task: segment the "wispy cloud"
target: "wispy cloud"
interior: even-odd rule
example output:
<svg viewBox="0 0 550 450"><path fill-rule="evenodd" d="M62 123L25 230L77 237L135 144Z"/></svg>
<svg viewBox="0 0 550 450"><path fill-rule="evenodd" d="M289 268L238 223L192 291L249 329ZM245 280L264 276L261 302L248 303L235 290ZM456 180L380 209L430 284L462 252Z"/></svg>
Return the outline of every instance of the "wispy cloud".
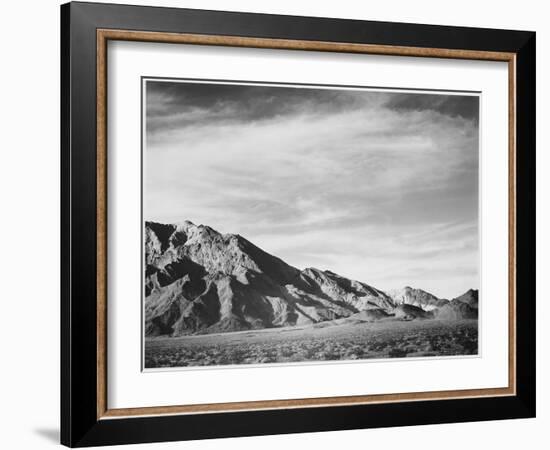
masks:
<svg viewBox="0 0 550 450"><path fill-rule="evenodd" d="M478 149L477 97L292 88L157 82L147 82L147 136L144 166L145 194L144 212L147 219L170 222L186 219L207 224L224 232L240 233L268 251L298 267L315 266L326 268L384 289L412 284L449 298L478 285L477 205Z"/></svg>

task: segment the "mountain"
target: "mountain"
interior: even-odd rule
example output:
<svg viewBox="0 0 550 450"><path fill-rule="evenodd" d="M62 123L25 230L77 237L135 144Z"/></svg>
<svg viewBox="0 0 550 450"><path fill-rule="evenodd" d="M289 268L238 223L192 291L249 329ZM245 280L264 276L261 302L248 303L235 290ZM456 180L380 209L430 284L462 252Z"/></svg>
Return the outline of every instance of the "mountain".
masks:
<svg viewBox="0 0 550 450"><path fill-rule="evenodd" d="M359 281L350 280L330 271L311 268L300 270L267 253L238 234L222 234L207 226L186 221L176 224L145 223L145 332L147 336L169 335L176 336L199 333L210 333L316 323L349 317L363 311L371 311L368 317L385 317L396 307L392 298L382 291Z"/></svg>
<svg viewBox="0 0 550 450"><path fill-rule="evenodd" d="M393 312L395 318L403 320L423 319L434 318L433 311L426 311L420 307L405 303L397 305Z"/></svg>
<svg viewBox="0 0 550 450"><path fill-rule="evenodd" d="M446 320L469 319L478 319L478 309L472 307L466 303L461 302L455 299L440 308L433 311L434 318L439 319Z"/></svg>
<svg viewBox="0 0 550 450"><path fill-rule="evenodd" d="M434 317L438 319L448 320L465 319L478 319L478 291L471 289L465 293L449 302L442 307L434 311Z"/></svg>
<svg viewBox="0 0 550 450"><path fill-rule="evenodd" d="M471 308L478 309L478 290L469 289L467 292L460 296L454 299L453 301L458 301L462 303L468 304Z"/></svg>
<svg viewBox="0 0 550 450"><path fill-rule="evenodd" d="M422 290L407 286L402 289L387 291L388 294L393 300L396 305L411 305L420 308L425 311L431 311L437 308L439 308L449 303L447 299L440 299L432 294Z"/></svg>
<svg viewBox="0 0 550 450"><path fill-rule="evenodd" d="M348 279L329 270L310 268L299 270L256 246L240 235L220 233L210 227L187 221L175 224L146 222L144 235L145 245L145 336L178 336L201 333L210 333L311 324L324 322L328 325L363 323L391 318L401 320L430 319L452 320L477 318L478 291L470 290L449 302L420 289L409 287L386 293L362 282Z"/></svg>

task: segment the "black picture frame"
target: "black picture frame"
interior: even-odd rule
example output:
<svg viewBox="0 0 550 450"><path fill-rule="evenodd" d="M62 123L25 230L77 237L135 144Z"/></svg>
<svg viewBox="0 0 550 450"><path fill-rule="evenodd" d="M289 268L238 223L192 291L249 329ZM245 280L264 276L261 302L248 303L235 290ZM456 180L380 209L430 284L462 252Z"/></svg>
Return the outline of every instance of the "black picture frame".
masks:
<svg viewBox="0 0 550 450"><path fill-rule="evenodd" d="M73 447L321 431L534 417L536 408L535 387L535 36L534 32L257 14L73 2L61 6L61 357L61 444ZM515 366L516 394L508 396L346 405L199 414L185 414L115 418L97 418L98 397L97 268L97 113L96 54L98 29L130 30L328 42L514 53L516 57L516 118L515 137L516 159L516 362Z"/></svg>

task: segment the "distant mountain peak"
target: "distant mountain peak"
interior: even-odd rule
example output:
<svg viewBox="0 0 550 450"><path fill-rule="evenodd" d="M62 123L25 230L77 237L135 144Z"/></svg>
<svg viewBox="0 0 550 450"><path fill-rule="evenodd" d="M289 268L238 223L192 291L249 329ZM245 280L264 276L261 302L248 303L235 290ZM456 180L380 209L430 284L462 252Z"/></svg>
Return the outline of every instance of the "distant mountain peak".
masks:
<svg viewBox="0 0 550 450"><path fill-rule="evenodd" d="M470 289L460 296L452 300L454 302L459 302L467 305L475 309L479 308L478 307L478 300L479 294L478 290L472 289Z"/></svg>
<svg viewBox="0 0 550 450"><path fill-rule="evenodd" d="M441 299L430 293L421 289L410 287L412 286L405 286L404 288L393 290L387 292L397 305L402 305L404 304L418 307L426 311L430 311L442 306L443 304L448 303L449 300Z"/></svg>

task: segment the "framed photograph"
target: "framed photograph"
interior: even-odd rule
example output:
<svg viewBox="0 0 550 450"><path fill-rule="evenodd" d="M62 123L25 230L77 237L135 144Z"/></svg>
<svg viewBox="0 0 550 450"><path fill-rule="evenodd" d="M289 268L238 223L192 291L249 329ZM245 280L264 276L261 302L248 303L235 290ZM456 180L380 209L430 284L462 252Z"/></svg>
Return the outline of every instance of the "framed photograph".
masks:
<svg viewBox="0 0 550 450"><path fill-rule="evenodd" d="M71 2L61 7L62 97L62 156L61 441L70 447L535 417L535 33L531 32Z"/></svg>

